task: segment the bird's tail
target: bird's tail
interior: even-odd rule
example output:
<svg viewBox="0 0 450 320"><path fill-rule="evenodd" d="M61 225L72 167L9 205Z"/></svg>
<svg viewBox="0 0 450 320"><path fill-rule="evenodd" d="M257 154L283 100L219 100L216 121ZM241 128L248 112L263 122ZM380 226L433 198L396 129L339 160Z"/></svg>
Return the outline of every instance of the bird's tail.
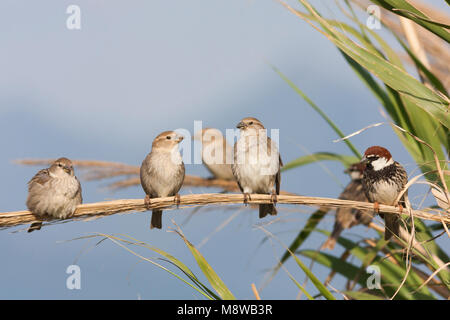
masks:
<svg viewBox="0 0 450 320"><path fill-rule="evenodd" d="M321 251L322 249L326 249L333 250L338 239L343 230L344 229L342 225L338 223L336 223L333 229L333 231L329 237L321 247Z"/></svg>
<svg viewBox="0 0 450 320"><path fill-rule="evenodd" d="M399 236L399 232L400 226L399 218L397 215L391 214L386 214L384 215L385 225L385 240L389 240L393 235Z"/></svg>
<svg viewBox="0 0 450 320"><path fill-rule="evenodd" d="M42 225L42 222L36 222L32 223L28 230L28 233L38 230L40 230Z"/></svg>
<svg viewBox="0 0 450 320"><path fill-rule="evenodd" d="M151 226L150 227L151 229L156 228L161 229L162 227L162 210L152 210Z"/></svg>
<svg viewBox="0 0 450 320"><path fill-rule="evenodd" d="M274 205L272 204L260 204L259 207L259 218L263 218L268 214L272 215L276 215L277 213L277 211Z"/></svg>

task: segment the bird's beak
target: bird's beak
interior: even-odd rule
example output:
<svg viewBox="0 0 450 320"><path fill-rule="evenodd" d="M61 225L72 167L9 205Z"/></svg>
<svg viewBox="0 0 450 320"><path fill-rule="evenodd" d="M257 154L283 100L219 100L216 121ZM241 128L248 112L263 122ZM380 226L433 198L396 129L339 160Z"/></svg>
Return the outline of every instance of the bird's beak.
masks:
<svg viewBox="0 0 450 320"><path fill-rule="evenodd" d="M368 160L365 155L361 160L360 163L367 164L368 162Z"/></svg>
<svg viewBox="0 0 450 320"><path fill-rule="evenodd" d="M63 169L66 173L70 174L71 170L71 168L67 166L64 166Z"/></svg>
<svg viewBox="0 0 450 320"><path fill-rule="evenodd" d="M237 125L236 127L240 129L245 128L247 125L242 121L240 121Z"/></svg>
<svg viewBox="0 0 450 320"><path fill-rule="evenodd" d="M175 141L179 143L180 142L184 139L184 136L180 135L177 135L175 139Z"/></svg>

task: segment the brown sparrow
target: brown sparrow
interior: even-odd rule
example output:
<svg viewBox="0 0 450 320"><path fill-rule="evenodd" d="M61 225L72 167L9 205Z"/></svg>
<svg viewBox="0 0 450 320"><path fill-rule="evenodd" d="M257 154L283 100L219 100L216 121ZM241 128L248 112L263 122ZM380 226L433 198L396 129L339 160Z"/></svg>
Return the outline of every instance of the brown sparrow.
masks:
<svg viewBox="0 0 450 320"><path fill-rule="evenodd" d="M344 207L336 209L336 216L333 230L330 236L321 248L333 250L337 240L344 229L347 229L359 224L367 225L372 221L373 215L372 211L368 210L360 210ZM369 202L364 192L362 184L363 172L366 166L362 163L354 163L345 172L349 174L351 178L350 182L339 196L339 199L365 202Z"/></svg>
<svg viewBox="0 0 450 320"><path fill-rule="evenodd" d="M405 192L398 203L395 202L398 196L408 182L407 174L404 168L398 162L394 161L389 151L383 147L377 146L372 146L365 151L362 163L366 163L366 168L364 171L362 183L364 191L369 201L374 203L374 208L377 213L379 204L392 205L399 206L401 212L403 208L405 199L407 192ZM399 235L399 216L391 214L384 215L385 225L385 240L389 240L394 235Z"/></svg>
<svg viewBox="0 0 450 320"><path fill-rule="evenodd" d="M40 170L28 183L28 196L26 202L27 207L32 213L40 218L50 218L65 219L72 216L77 206L82 203L82 195L80 183L74 174L72 162L66 158L59 158L47 169ZM28 232L41 229L42 222L36 222L31 225Z"/></svg>
<svg viewBox="0 0 450 320"><path fill-rule="evenodd" d="M202 162L211 173L215 179L234 180L234 176L231 169L231 164L233 160L233 150L219 130L214 128L206 128L194 134L194 139L202 141Z"/></svg>
<svg viewBox="0 0 450 320"><path fill-rule="evenodd" d="M240 189L244 194L244 204L250 199L250 194L254 193L265 194L272 194L272 201L276 204L276 196L279 195L281 179L280 170L282 163L280 155L276 146L267 135L266 130L260 121L255 118L249 117L241 120L237 125L240 130L240 137L234 146L234 161L232 165L232 170ZM268 214L273 215L277 214L274 204L259 204L259 217L262 218Z"/></svg>
<svg viewBox="0 0 450 320"><path fill-rule="evenodd" d="M183 140L182 136L173 131L166 131L157 136L152 143L152 150L143 161L140 170L140 176L141 184L146 194L145 203L148 207L152 198L175 196L178 204L179 202L179 191L183 183L185 175L185 167L180 152L177 145ZM152 209L151 228L162 228L162 210L158 209Z"/></svg>

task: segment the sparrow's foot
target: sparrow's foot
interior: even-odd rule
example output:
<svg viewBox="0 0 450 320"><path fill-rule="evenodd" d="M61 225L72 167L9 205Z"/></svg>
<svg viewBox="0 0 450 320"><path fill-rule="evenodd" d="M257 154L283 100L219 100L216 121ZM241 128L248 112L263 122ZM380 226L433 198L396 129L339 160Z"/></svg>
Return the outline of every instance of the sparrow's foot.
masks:
<svg viewBox="0 0 450 320"><path fill-rule="evenodd" d="M244 204L247 205L249 200L251 201L251 198L249 193L243 193L244 197Z"/></svg>
<svg viewBox="0 0 450 320"><path fill-rule="evenodd" d="M180 195L177 193L174 197L174 201L177 206L177 210L179 206L181 201L180 199Z"/></svg>
<svg viewBox="0 0 450 320"><path fill-rule="evenodd" d="M145 195L147 196L144 198L144 203L148 211L150 208L151 201L149 195Z"/></svg>
<svg viewBox="0 0 450 320"><path fill-rule="evenodd" d="M274 205L276 205L277 201L278 203L277 195L276 193L272 193L271 196L271 200Z"/></svg>
<svg viewBox="0 0 450 320"><path fill-rule="evenodd" d="M374 210L378 215L379 211L379 203L378 202L374 202Z"/></svg>

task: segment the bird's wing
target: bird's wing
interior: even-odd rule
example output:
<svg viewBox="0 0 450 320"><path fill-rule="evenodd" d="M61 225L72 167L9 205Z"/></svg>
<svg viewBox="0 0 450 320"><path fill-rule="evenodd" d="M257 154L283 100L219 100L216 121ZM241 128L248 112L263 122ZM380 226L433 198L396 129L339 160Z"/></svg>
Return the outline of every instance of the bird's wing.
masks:
<svg viewBox="0 0 450 320"><path fill-rule="evenodd" d="M279 156L279 162L278 171L275 177L276 194L278 195L280 194L281 176L281 166L283 165L282 162L280 154Z"/></svg>
<svg viewBox="0 0 450 320"><path fill-rule="evenodd" d="M239 177L240 179L238 172L236 172L236 168L237 168L236 164L237 158L237 141L234 146L234 161L232 165L231 166L232 172L234 176L239 188L241 192L244 192L244 190L241 185L239 181Z"/></svg>
<svg viewBox="0 0 450 320"><path fill-rule="evenodd" d="M28 182L29 190L33 185L38 184L43 185L47 183L50 179L49 170L47 169L42 169Z"/></svg>
<svg viewBox="0 0 450 320"><path fill-rule="evenodd" d="M278 170L275 176L275 180L276 194L278 195L280 194L281 176L281 168L283 165L283 163L280 155L278 150L277 148L278 155L278 159L279 163L278 166ZM267 137L267 149L270 154L272 151L272 141L270 137Z"/></svg>
<svg viewBox="0 0 450 320"><path fill-rule="evenodd" d="M78 198L80 201L81 204L83 200L82 197L82 192L81 185L77 177L75 175L75 178L78 184L78 189L74 197L74 198Z"/></svg>
<svg viewBox="0 0 450 320"><path fill-rule="evenodd" d="M400 174L401 182L401 188L397 191L402 191L405 186L408 182L408 178L407 173L403 167L402 165L401 165L397 162L395 162L397 169ZM400 204L404 207L406 206L405 199L408 195L408 190L406 190L403 195L399 201Z"/></svg>

